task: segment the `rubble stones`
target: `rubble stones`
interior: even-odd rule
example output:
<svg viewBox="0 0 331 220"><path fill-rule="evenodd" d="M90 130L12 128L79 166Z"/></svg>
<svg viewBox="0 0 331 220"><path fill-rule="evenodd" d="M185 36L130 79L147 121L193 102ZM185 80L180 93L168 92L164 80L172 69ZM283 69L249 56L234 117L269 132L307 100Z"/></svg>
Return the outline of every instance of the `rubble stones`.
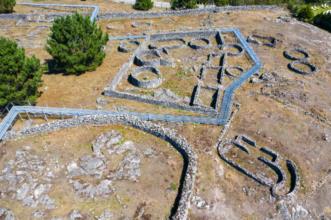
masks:
<svg viewBox="0 0 331 220"><path fill-rule="evenodd" d="M99 105L103 106L104 105L108 104L108 101L103 97L98 97L96 100L96 104Z"/></svg>
<svg viewBox="0 0 331 220"><path fill-rule="evenodd" d="M209 209L210 207L206 201L200 197L198 196L193 196L191 201L192 201L193 204L199 209Z"/></svg>
<svg viewBox="0 0 331 220"><path fill-rule="evenodd" d="M54 177L54 175L50 170L51 166L48 167L44 160L35 155L30 152L30 148L26 147L25 149L16 151L16 155L15 160L8 161L1 173L0 178L0 182L2 182L2 188L0 190L2 193L2 197L10 197L15 199L20 202L25 206L34 208L38 206L41 206L46 209L55 209L55 202L47 194L52 186L51 181ZM14 195L12 197L9 195Z"/></svg>
<svg viewBox="0 0 331 220"><path fill-rule="evenodd" d="M69 216L69 220L79 220L83 218L83 215L77 210L73 210L69 213L68 218Z"/></svg>
<svg viewBox="0 0 331 220"><path fill-rule="evenodd" d="M100 220L107 220L112 219L113 215L110 211L111 210L105 209L107 210L104 210L102 214L98 217L95 219Z"/></svg>
<svg viewBox="0 0 331 220"><path fill-rule="evenodd" d="M141 174L140 171L140 158L138 153L132 153L130 154L124 158L124 160L120 162L119 166L115 173L112 176L111 174L112 179L118 180L122 180L124 179L134 181L138 181L138 176L139 178Z"/></svg>
<svg viewBox="0 0 331 220"><path fill-rule="evenodd" d="M95 139L92 143L92 155L84 155L76 162L72 161L67 167L69 181L77 194L82 197L92 198L99 197L105 197L111 194L114 190L112 186L112 181L117 180L124 180L137 181L140 176L140 156L136 149L136 147L132 141L125 141L119 132L113 130L102 134ZM106 173L106 168L111 160L111 155L116 154L122 154L128 152L115 170L110 173ZM96 183L91 183L85 180L76 179L83 176L86 177L95 177L100 180Z"/></svg>
<svg viewBox="0 0 331 220"><path fill-rule="evenodd" d="M0 207L0 219L5 220L15 220L15 217L12 211L8 209Z"/></svg>

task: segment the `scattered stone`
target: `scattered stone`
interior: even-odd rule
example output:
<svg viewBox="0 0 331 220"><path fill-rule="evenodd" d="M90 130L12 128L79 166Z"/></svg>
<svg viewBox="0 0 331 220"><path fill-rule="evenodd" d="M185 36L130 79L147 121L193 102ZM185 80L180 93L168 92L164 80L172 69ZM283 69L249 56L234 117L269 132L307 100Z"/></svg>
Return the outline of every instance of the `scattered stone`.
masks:
<svg viewBox="0 0 331 220"><path fill-rule="evenodd" d="M83 215L77 210L72 210L68 215L69 220L78 220L83 219Z"/></svg>
<svg viewBox="0 0 331 220"><path fill-rule="evenodd" d="M144 150L143 154L147 157L151 157L155 156L155 151L151 148L146 148L148 149Z"/></svg>
<svg viewBox="0 0 331 220"><path fill-rule="evenodd" d="M209 209L210 207L207 202L200 197L198 196L193 196L192 199L192 203L199 209Z"/></svg>
<svg viewBox="0 0 331 220"><path fill-rule="evenodd" d="M112 219L113 215L110 211L111 210L105 209L102 214L98 217L97 216L97 220L107 220Z"/></svg>
<svg viewBox="0 0 331 220"><path fill-rule="evenodd" d="M102 106L106 105L107 103L108 105L108 101L103 97L98 97L96 100L96 104Z"/></svg>
<svg viewBox="0 0 331 220"><path fill-rule="evenodd" d="M86 156L82 156L84 157L80 158L80 167L84 170L87 175L96 176L100 178L100 177L105 169L105 163L102 158L100 158L93 156L88 155Z"/></svg>
<svg viewBox="0 0 331 220"><path fill-rule="evenodd" d="M8 161L1 173L0 178L0 189L3 198L10 197L22 202L23 205L34 208L38 206L41 206L46 209L55 209L55 202L47 194L52 186L50 183L50 181L57 176L51 171L52 165L47 163L42 159L38 156L31 153L31 147L26 146L21 150L16 150L15 160ZM10 196L14 194L14 197Z"/></svg>
<svg viewBox="0 0 331 220"><path fill-rule="evenodd" d="M132 22L131 25L131 27L136 28L139 26L136 22Z"/></svg>
<svg viewBox="0 0 331 220"><path fill-rule="evenodd" d="M39 210L38 210L34 212L33 211L32 217L35 219L45 219L45 213L43 211Z"/></svg>
<svg viewBox="0 0 331 220"><path fill-rule="evenodd" d="M5 220L15 220L15 217L12 211L8 209L4 208L1 208L0 206L0 219Z"/></svg>
<svg viewBox="0 0 331 220"><path fill-rule="evenodd" d="M138 181L138 177L140 176L140 156L133 142L131 141L125 141L120 133L113 130L102 134L95 139L92 143L93 154L82 156L77 162L73 161L67 165L67 168L69 181L77 194L83 197L93 198L98 197L105 197L109 195L114 191L112 187L112 180L124 180ZM117 169L108 175L104 173L113 154L122 154L128 152L118 166ZM85 177L93 177L101 180L97 183L91 183L87 181ZM76 179L83 176L84 180Z"/></svg>
<svg viewBox="0 0 331 220"><path fill-rule="evenodd" d="M113 179L120 180L125 180L138 181L138 176L139 178L141 174L140 171L140 158L138 153L134 152L129 154L120 162L118 169L113 173L111 175Z"/></svg>
<svg viewBox="0 0 331 220"><path fill-rule="evenodd" d="M102 151L103 147L104 148L108 149L117 144L122 140L122 137L120 133L116 131L112 131L104 133L95 139L92 144L92 149L94 154L98 156L103 156Z"/></svg>
<svg viewBox="0 0 331 220"><path fill-rule="evenodd" d="M249 82L253 84L256 84L261 82L261 80L259 78L255 77L251 77L251 78Z"/></svg>
<svg viewBox="0 0 331 220"><path fill-rule="evenodd" d="M277 16L276 22L279 23L286 23L290 22L292 18L289 16L279 16L278 18Z"/></svg>
<svg viewBox="0 0 331 220"><path fill-rule="evenodd" d="M324 133L322 135L322 140L328 142L330 142L330 138L328 134Z"/></svg>

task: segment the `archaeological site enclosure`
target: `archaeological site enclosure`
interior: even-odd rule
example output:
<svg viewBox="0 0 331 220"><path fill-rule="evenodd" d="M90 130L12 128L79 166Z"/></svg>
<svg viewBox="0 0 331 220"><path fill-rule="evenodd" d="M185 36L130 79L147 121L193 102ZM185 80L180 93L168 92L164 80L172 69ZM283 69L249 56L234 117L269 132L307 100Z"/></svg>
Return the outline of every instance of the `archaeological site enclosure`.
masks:
<svg viewBox="0 0 331 220"><path fill-rule="evenodd" d="M23 105L9 104L3 110L0 125L0 219L10 220L17 219L123 219L180 219L331 219L331 33L293 18L286 8L274 5L207 7L183 10L172 10L168 8L169 3L155 1L152 11L136 12L128 2L96 0L92 2L86 1L61 0L57 1L27 2L17 1L12 14L0 14L0 36L13 40L24 49L27 56L35 56L40 60L43 68L42 82L36 102ZM102 50L105 54L102 64L94 70L79 74L68 74L47 69L53 59L46 47L55 19L71 15L76 12L86 16L109 37Z"/></svg>

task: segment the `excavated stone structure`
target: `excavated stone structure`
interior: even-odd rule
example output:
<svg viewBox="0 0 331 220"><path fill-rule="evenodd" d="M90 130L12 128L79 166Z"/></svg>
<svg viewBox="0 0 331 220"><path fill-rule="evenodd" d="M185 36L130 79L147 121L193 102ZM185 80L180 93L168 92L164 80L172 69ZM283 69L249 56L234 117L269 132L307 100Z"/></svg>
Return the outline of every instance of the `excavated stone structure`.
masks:
<svg viewBox="0 0 331 220"><path fill-rule="evenodd" d="M293 161L289 160L285 160L286 167L290 176L290 180L287 180L287 176L281 164L282 157L276 152L272 150L267 147L258 148L255 141L248 137L244 135L239 135L232 140L227 142L220 143L218 147L218 151L220 158L240 172L251 178L257 182L270 188L271 195L276 198L279 199L289 198L291 196L298 190L299 182L299 175L297 171L297 168ZM278 180L274 181L268 177L260 170L257 172L253 172L248 169L244 167L239 163L232 159L227 156L227 153L234 147L239 149L245 154L253 156L249 147L256 148L261 152L273 158L270 160L262 156L257 157L256 159L270 168L275 174ZM288 188L286 193L279 192ZM286 186L287 182L290 182L290 186Z"/></svg>
<svg viewBox="0 0 331 220"><path fill-rule="evenodd" d="M103 94L109 96L128 99L158 105L201 113L209 117L214 117L223 124L227 121L231 110L233 93L235 89L239 86L261 67L261 63L238 30L229 28L231 29L224 29L204 30L184 32L176 32L156 34L141 36L127 36L127 40L141 39L142 41L127 63L123 64L121 68L108 86L104 90ZM203 50L213 47L219 51L208 55L206 62L202 63L200 70L200 76L196 78L198 84L192 89L191 101L186 99L170 100L158 99L154 96L138 94L128 91L121 91L117 90L117 85L123 80L129 79L132 84L141 88L154 88L162 86L162 78L158 77L154 80L145 82L138 80L136 76L142 69L133 69L133 73L129 73L130 68L134 68L134 65L140 67L145 67L158 76L162 74L157 72L158 66L173 66L174 62L169 57L169 50L187 47L196 50ZM246 73L241 66L228 66L226 61L227 57L236 56L241 56L246 53L254 65ZM198 99L200 89L215 90L215 95L212 95L211 106L199 104ZM217 78L216 85L209 85L204 81L207 72L212 69L218 69L219 71ZM224 33L233 33L238 43L227 43L222 35ZM224 77L228 77L233 82L225 87L223 84ZM218 45L212 45L210 40L211 36L215 38ZM219 59L219 64L216 65L211 62L215 59ZM167 41L171 42L176 41L176 44L165 45ZM185 38L193 39L186 44ZM157 44L162 41L162 47ZM199 86L199 78L201 82ZM191 121L194 122L194 117Z"/></svg>
<svg viewBox="0 0 331 220"><path fill-rule="evenodd" d="M174 132L173 130L165 128L160 125L149 122L142 121L134 117L127 115L119 115L115 116L107 115L88 115L65 120L61 120L36 126L22 130L18 132L12 132L7 135L6 139L18 138L27 135L33 135L46 132L49 132L65 128L75 127L85 125L97 125L120 124L132 127L146 132L162 139L170 143L176 150L180 152L184 160L184 165L181 179L181 183L177 197L171 213L170 219L177 220L183 220L187 219L188 209L190 205L190 201L194 185L197 168L197 156L186 140Z"/></svg>
<svg viewBox="0 0 331 220"><path fill-rule="evenodd" d="M284 56L288 59L292 60L292 62L288 64L288 68L293 71L299 74L306 75L311 75L317 72L318 72L318 68L313 64L309 62L310 55L309 54L307 51L301 48L295 48L291 50L284 51ZM303 65L309 68L309 70L307 71L299 67L299 65ZM298 53L302 55L299 57L298 58L295 54L294 56L293 53Z"/></svg>

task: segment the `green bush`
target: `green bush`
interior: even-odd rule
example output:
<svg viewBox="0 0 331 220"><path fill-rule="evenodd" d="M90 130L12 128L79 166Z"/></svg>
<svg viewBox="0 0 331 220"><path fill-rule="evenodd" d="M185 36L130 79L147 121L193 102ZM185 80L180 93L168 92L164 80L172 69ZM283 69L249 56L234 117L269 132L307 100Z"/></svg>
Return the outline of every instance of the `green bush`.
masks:
<svg viewBox="0 0 331 220"><path fill-rule="evenodd" d="M208 5L212 3L212 1L210 0L197 0L197 4L199 4Z"/></svg>
<svg viewBox="0 0 331 220"><path fill-rule="evenodd" d="M151 0L136 0L135 4L134 4L133 8L137 10L142 10L146 11L152 8L153 6L153 1Z"/></svg>
<svg viewBox="0 0 331 220"><path fill-rule="evenodd" d="M171 0L171 8L174 9L190 9L197 8L197 0Z"/></svg>
<svg viewBox="0 0 331 220"><path fill-rule="evenodd" d="M23 48L17 47L19 46L15 42L2 37L0 37L0 108L3 109L7 104L12 103L19 105L27 104L29 103L34 104L39 94L38 92L38 88L41 84L41 80L42 72L40 66L40 61L36 58L34 56L30 58L25 56L25 52Z"/></svg>
<svg viewBox="0 0 331 220"><path fill-rule="evenodd" d="M314 24L322 28L331 32L331 14L321 14L317 16L316 16L314 20Z"/></svg>
<svg viewBox="0 0 331 220"><path fill-rule="evenodd" d="M9 13L13 12L13 9L16 4L16 1L14 0L0 0L0 13Z"/></svg>
<svg viewBox="0 0 331 220"><path fill-rule="evenodd" d="M217 6L222 6L229 5L230 1L229 3L229 0L214 0L214 4Z"/></svg>
<svg viewBox="0 0 331 220"><path fill-rule="evenodd" d="M297 16L300 19L306 21L311 21L314 17L314 13L312 9L309 5L306 5L298 9Z"/></svg>
<svg viewBox="0 0 331 220"><path fill-rule="evenodd" d="M303 0L306 2L304 3L315 4L320 4L327 3L330 1L328 0Z"/></svg>
<svg viewBox="0 0 331 220"><path fill-rule="evenodd" d="M105 56L104 47L108 40L108 35L103 33L96 23L91 21L89 17L85 17L77 13L75 14L59 18L55 20L51 28L51 33L47 42L47 51L52 55L53 59L49 66L50 71L58 71L70 74L78 74L94 70L99 66L100 66Z"/></svg>

